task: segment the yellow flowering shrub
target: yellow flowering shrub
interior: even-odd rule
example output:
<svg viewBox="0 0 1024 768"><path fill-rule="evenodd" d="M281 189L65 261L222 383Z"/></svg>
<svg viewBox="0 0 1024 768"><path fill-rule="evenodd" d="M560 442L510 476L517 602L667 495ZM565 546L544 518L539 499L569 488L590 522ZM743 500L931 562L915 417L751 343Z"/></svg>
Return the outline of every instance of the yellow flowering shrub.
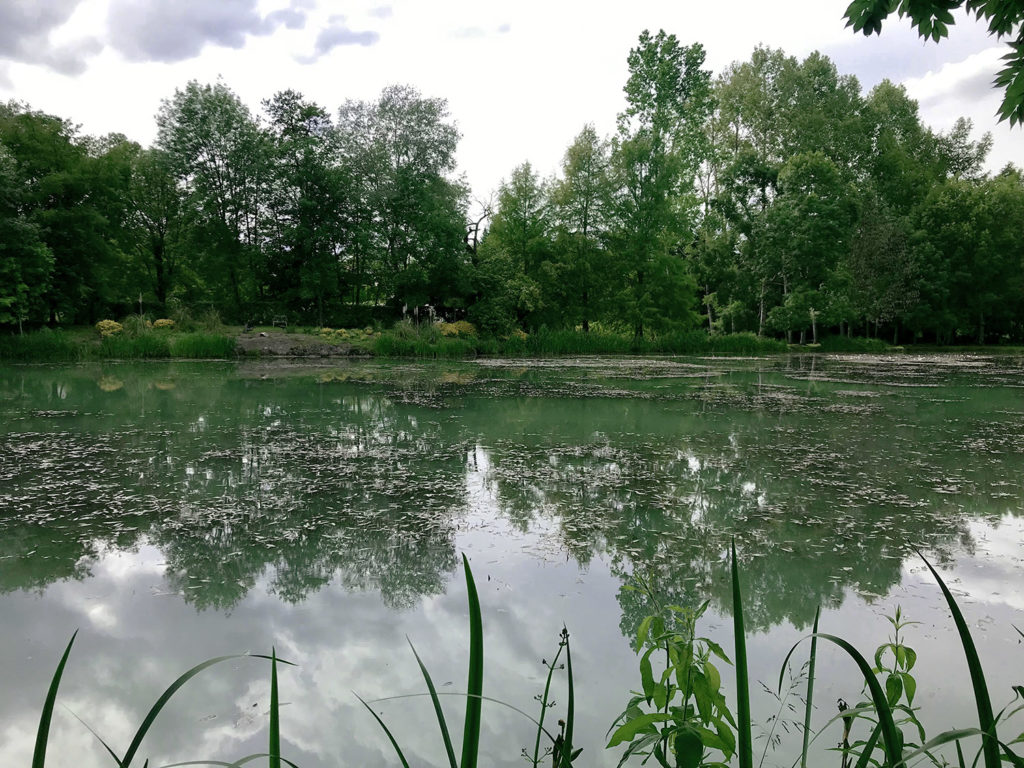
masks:
<svg viewBox="0 0 1024 768"><path fill-rule="evenodd" d="M122 332L123 326L118 322L111 320L102 320L96 323L95 327L102 338L107 338Z"/></svg>
<svg viewBox="0 0 1024 768"><path fill-rule="evenodd" d="M351 342L374 338L375 334L372 328L358 329L339 329L321 328L318 333L322 339L330 343L340 343Z"/></svg>
<svg viewBox="0 0 1024 768"><path fill-rule="evenodd" d="M167 330L174 329L175 323L172 319L165 318L161 318L153 322L152 327L155 329L169 329Z"/></svg>
<svg viewBox="0 0 1024 768"><path fill-rule="evenodd" d="M444 337L455 338L459 337L466 338L475 338L477 335L477 330L473 324L464 320L460 320L453 323L440 322L436 324L438 329Z"/></svg>

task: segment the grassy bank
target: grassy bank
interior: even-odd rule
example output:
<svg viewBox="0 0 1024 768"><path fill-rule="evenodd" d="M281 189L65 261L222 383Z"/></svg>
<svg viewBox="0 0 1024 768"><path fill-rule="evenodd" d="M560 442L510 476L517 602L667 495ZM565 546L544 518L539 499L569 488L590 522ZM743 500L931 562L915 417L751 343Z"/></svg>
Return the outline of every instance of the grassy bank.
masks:
<svg viewBox="0 0 1024 768"><path fill-rule="evenodd" d="M221 359L234 357L236 353L235 339L225 333L209 332L184 333L161 331L152 331L129 335L112 335L102 339L91 329L77 328L65 331L45 329L22 335L0 336L0 362L73 362L118 359L128 360L181 358L196 359Z"/></svg>
<svg viewBox="0 0 1024 768"><path fill-rule="evenodd" d="M464 359L478 357L529 358L586 355L639 355L750 356L796 352L838 354L991 354L1024 355L1024 346L940 346L919 344L894 347L879 339L841 336L824 336L820 344L788 345L785 341L746 333L709 335L703 330L648 335L636 340L632 335L598 327L587 333L571 329L542 329L530 334L519 333L504 337L479 336L467 323L443 324L401 322L386 330L295 328L290 331L373 357L392 358ZM102 338L92 326L58 330L43 329L22 335L0 335L0 362L69 362L118 359L226 359L240 355L236 343L241 327L220 326L211 329L163 330L125 323L125 332ZM277 328L262 329L272 335L282 332Z"/></svg>
<svg viewBox="0 0 1024 768"><path fill-rule="evenodd" d="M481 337L471 334L447 335L430 325L412 326L400 324L391 330L378 333L366 343L366 350L378 357L460 358L483 356L510 357L542 357L580 355L645 355L652 354L741 356L783 353L789 349L784 342L747 333L711 336L702 330L669 334L653 335L637 340L632 335L603 330L592 330L587 333L572 329L552 330L543 329L531 334L517 334L502 338Z"/></svg>

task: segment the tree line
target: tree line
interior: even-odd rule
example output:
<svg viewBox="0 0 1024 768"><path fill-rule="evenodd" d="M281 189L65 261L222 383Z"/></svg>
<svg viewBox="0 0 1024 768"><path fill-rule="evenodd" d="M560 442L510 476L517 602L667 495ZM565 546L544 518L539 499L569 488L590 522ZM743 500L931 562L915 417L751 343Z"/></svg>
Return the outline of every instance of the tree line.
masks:
<svg viewBox="0 0 1024 768"><path fill-rule="evenodd" d="M885 80L867 93L820 52L800 60L764 46L712 78L701 44L682 45L673 34L643 32L627 60L626 105L609 137L587 124L567 149L558 175L543 179L528 162L515 167L491 198L471 204L468 183L455 172L459 134L443 99L426 97L410 86L388 86L374 102L346 101L335 113L289 89L264 100L255 115L225 83L189 83L161 104L154 146L145 148L121 135L83 136L71 122L13 101L0 106L0 326L9 329L79 323L130 313L214 308L228 321L267 321L274 315L321 326L359 326L425 307L450 319L467 318L486 333L600 325L638 337L703 327L712 333L745 331L810 342L826 332L883 336L898 341L1018 341L1024 338L1024 174L1012 165L994 176L983 172L991 138L972 141L970 122L961 118L946 134L929 130L903 88Z"/></svg>

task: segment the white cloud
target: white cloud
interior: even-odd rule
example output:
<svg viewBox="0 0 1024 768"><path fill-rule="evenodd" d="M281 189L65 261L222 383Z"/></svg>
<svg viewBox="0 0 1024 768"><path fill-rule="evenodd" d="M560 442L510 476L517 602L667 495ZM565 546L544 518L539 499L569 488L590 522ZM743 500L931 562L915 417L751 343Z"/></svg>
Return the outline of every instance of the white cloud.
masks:
<svg viewBox="0 0 1024 768"><path fill-rule="evenodd" d="M1001 67L999 60L1004 53L1002 46L994 46L973 54L961 60L946 62L936 71L930 71L922 76L909 78L903 81L909 95L918 100L921 107L926 108L944 102L962 103L983 101L993 93L992 81Z"/></svg>
<svg viewBox="0 0 1024 768"><path fill-rule="evenodd" d="M1011 129L1007 122L998 123L996 114L1003 97L1003 90L992 88L992 81L1002 66L1000 58L1004 53L1002 46L992 46L957 61L947 62L935 71L904 81L908 94L919 102L921 118L938 131L948 131L960 116L972 119L974 126L972 138L976 140L989 131L995 140L986 165L991 172L996 172L1011 162L1019 167L1024 165L1024 134L1020 128Z"/></svg>

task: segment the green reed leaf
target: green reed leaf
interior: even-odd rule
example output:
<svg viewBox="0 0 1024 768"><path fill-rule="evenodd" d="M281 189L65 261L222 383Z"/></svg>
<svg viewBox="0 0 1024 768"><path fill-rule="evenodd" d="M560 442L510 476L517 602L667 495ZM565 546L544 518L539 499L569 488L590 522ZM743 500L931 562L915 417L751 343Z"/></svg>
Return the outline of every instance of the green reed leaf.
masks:
<svg viewBox="0 0 1024 768"><path fill-rule="evenodd" d="M741 595L734 538L731 544L731 563L736 680L737 688L737 725L739 746L738 755L740 768L753 768L749 682Z"/></svg>
<svg viewBox="0 0 1024 768"><path fill-rule="evenodd" d="M451 768L458 768L455 755L446 721L435 686L429 673L408 636L407 640L419 666L427 686L428 690L435 712Z"/></svg>
<svg viewBox="0 0 1024 768"><path fill-rule="evenodd" d="M51 680L41 713L33 755L32 768L44 768L48 740L53 711L60 682L73 644L76 638L78 630L76 630L69 641Z"/></svg>
<svg viewBox="0 0 1024 768"><path fill-rule="evenodd" d="M483 679L483 635L481 609L476 587L467 557L463 553L463 558L466 580L470 622L470 647L466 710L461 768L476 768L479 752Z"/></svg>
<svg viewBox="0 0 1024 768"><path fill-rule="evenodd" d="M366 701L353 692L356 697L373 716L385 733L390 741L401 763L404 768L409 768L409 764L404 755L398 743L390 730L380 717L370 706Z"/></svg>
<svg viewBox="0 0 1024 768"><path fill-rule="evenodd" d="M817 637L820 614L820 604L816 610L812 631L811 645L809 659L805 703L804 722L801 757L801 768L807 768L807 758L811 728L811 720L813 705L813 696L817 646ZM781 678L779 692L781 693Z"/></svg>
<svg viewBox="0 0 1024 768"><path fill-rule="evenodd" d="M269 768L281 768L280 744L279 708L277 665L276 648L272 647L271 662L270 722L269 727L269 743L268 747L269 759Z"/></svg>
<svg viewBox="0 0 1024 768"><path fill-rule="evenodd" d="M924 562L940 587L954 620L962 644L969 668L978 716L980 729L984 732L982 747L985 768L999 768L1001 763L994 715L980 659L965 620L951 593L937 572L926 558L919 551L915 550Z"/></svg>

